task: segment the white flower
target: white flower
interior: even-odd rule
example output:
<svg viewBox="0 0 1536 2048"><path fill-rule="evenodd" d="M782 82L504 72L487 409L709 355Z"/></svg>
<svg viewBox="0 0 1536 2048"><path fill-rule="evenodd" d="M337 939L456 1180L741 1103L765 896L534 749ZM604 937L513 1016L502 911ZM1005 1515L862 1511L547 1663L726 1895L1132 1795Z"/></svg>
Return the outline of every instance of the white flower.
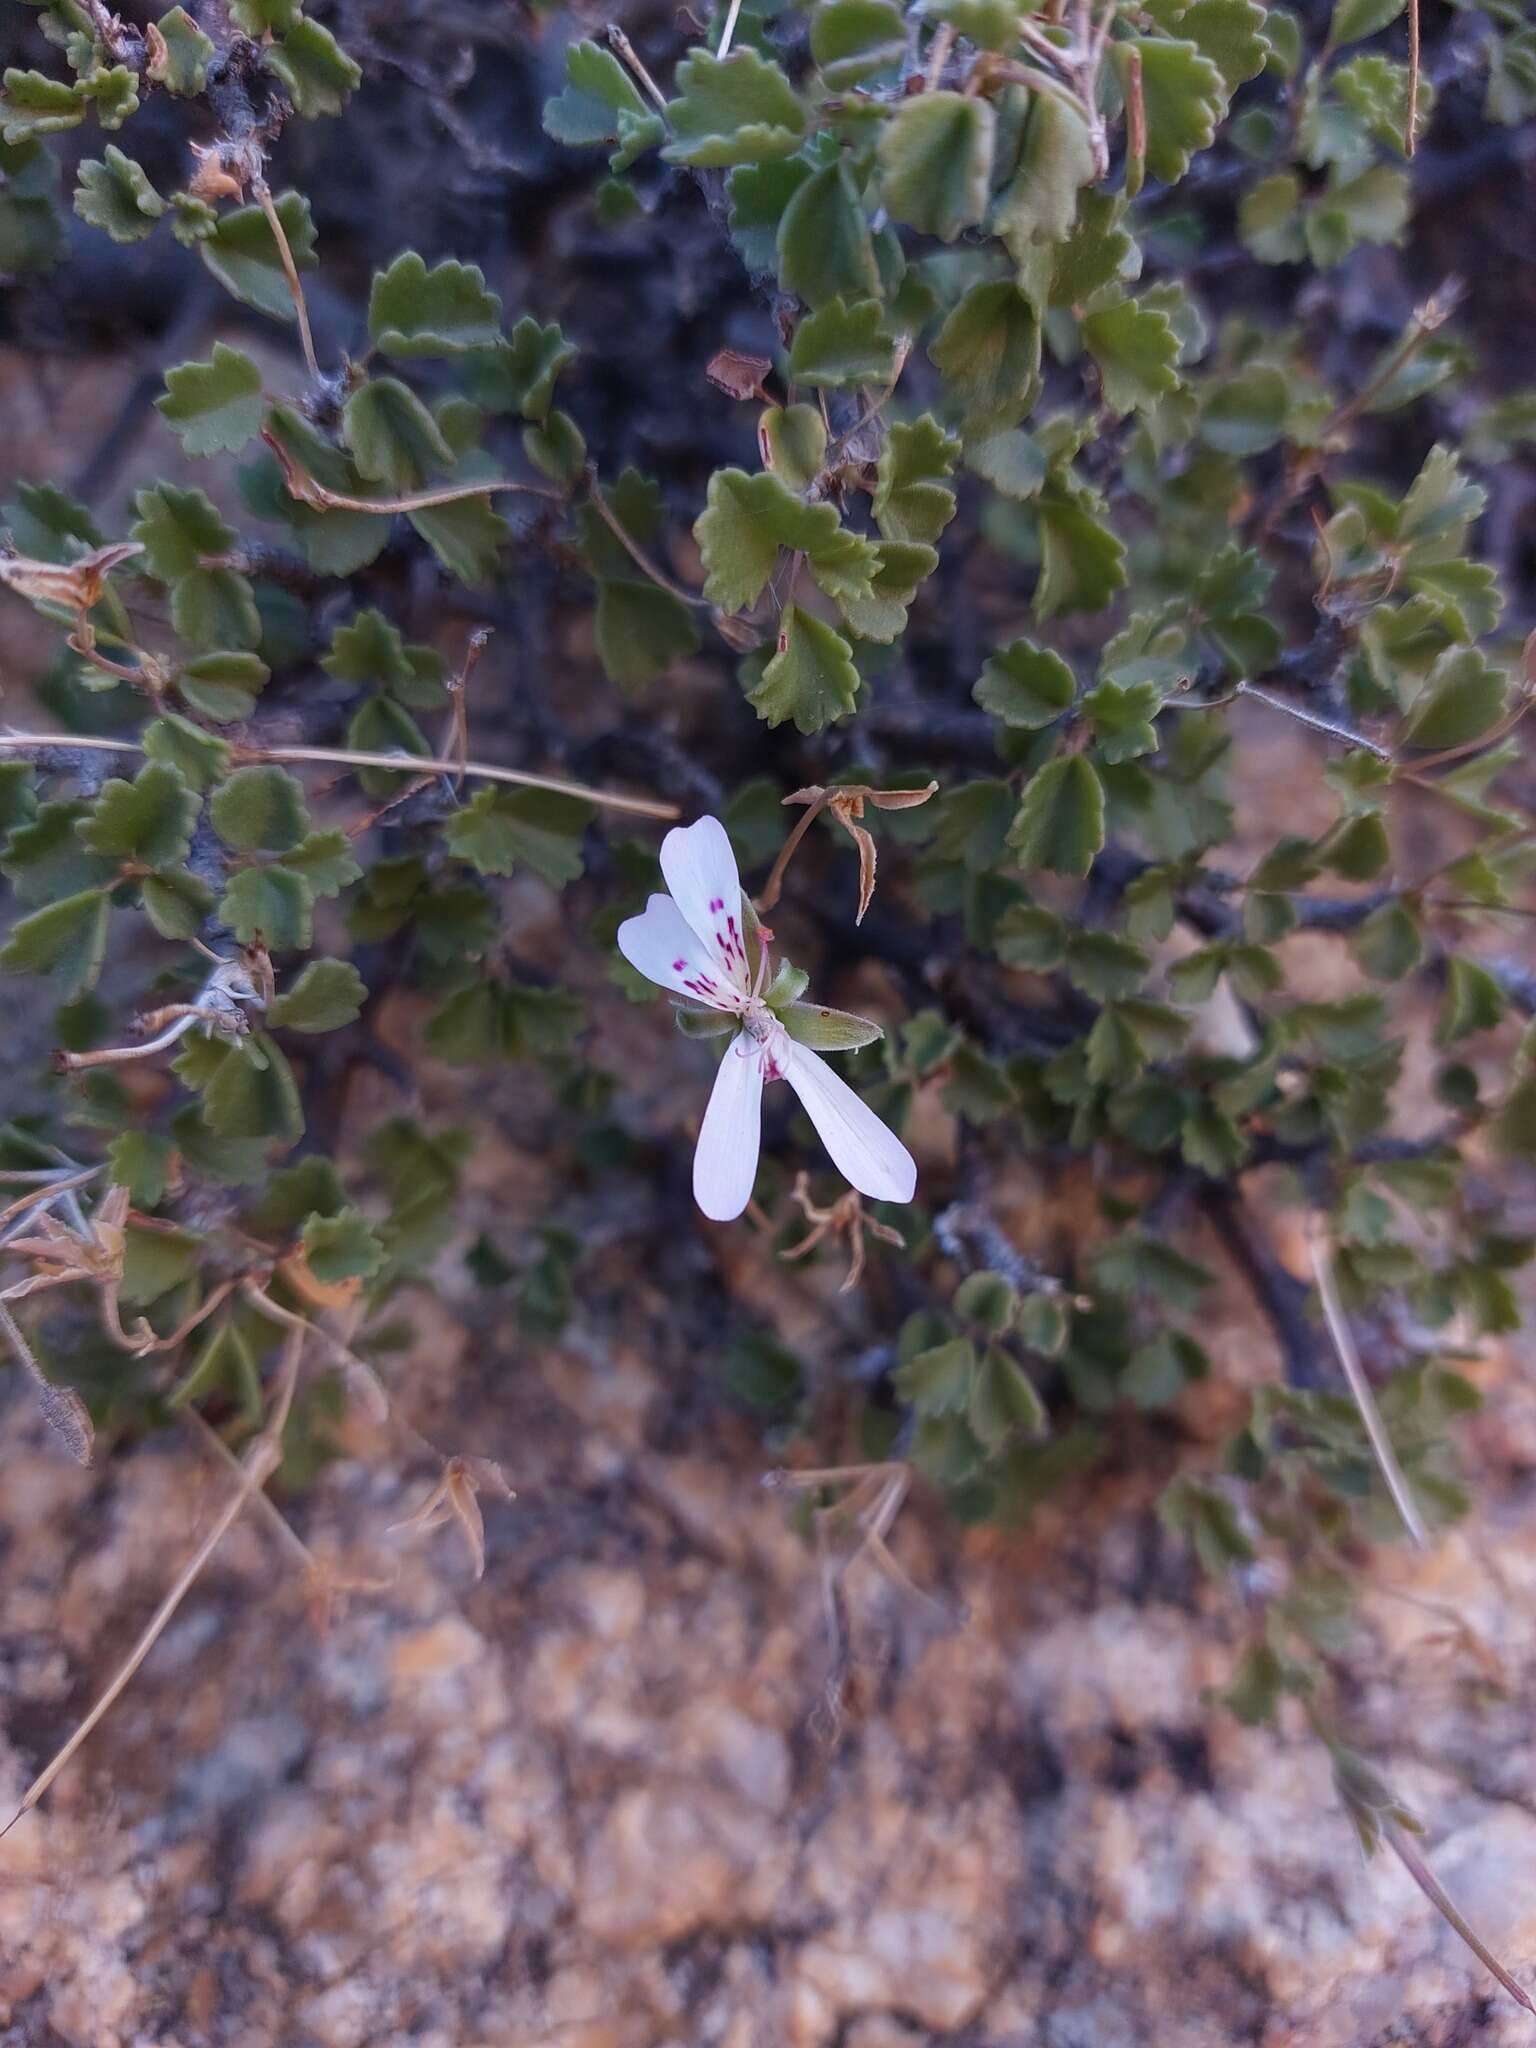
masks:
<svg viewBox="0 0 1536 2048"><path fill-rule="evenodd" d="M906 1148L864 1102L808 1045L797 1040L762 995L767 953L764 946L755 978L750 966L740 879L727 834L718 820L707 815L686 828L673 828L663 841L659 862L670 894L651 895L644 913L623 923L616 937L621 954L646 978L698 1004L741 1020L719 1068L698 1141L694 1166L694 1197L708 1218L728 1222L742 1213L751 1195L759 1159L761 1096L765 1082L783 1078L794 1089L838 1170L867 1198L902 1203L913 1199L916 1167Z"/></svg>

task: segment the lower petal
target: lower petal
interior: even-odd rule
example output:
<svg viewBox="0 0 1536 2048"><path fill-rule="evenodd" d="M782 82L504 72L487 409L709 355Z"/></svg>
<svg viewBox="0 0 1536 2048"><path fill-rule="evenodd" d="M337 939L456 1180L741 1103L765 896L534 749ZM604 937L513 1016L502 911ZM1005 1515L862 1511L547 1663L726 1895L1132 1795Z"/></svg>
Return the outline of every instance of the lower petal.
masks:
<svg viewBox="0 0 1536 2048"><path fill-rule="evenodd" d="M915 1194L916 1165L906 1147L845 1081L816 1054L799 1042L790 1041L785 1076L799 1098L833 1162L854 1188L869 1199L905 1203Z"/></svg>
<svg viewBox="0 0 1536 2048"><path fill-rule="evenodd" d="M733 1040L720 1063L695 1152L693 1184L695 1198L702 1212L713 1221L730 1221L741 1215L751 1197L760 1151L761 1096L764 1083L764 1066L760 1044L744 1031Z"/></svg>

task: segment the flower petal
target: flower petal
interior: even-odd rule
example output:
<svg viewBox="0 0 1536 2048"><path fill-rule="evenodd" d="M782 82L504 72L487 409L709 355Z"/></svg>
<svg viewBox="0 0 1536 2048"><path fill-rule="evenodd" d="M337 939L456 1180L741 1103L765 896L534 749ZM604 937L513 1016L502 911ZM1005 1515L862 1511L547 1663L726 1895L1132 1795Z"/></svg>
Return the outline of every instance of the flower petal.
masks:
<svg viewBox="0 0 1536 2048"><path fill-rule="evenodd" d="M853 1089L815 1053L802 1044L789 1039L783 1074L798 1096L836 1167L860 1193L871 1199L905 1203L912 1200L916 1184L916 1165L907 1149Z"/></svg>
<svg viewBox="0 0 1536 2048"><path fill-rule="evenodd" d="M742 924L741 886L735 858L724 826L713 816L703 816L688 827L671 829L663 840L659 860L666 883L684 918L704 946L711 950L743 995L750 993L751 979Z"/></svg>
<svg viewBox="0 0 1536 2048"><path fill-rule="evenodd" d="M734 1039L721 1060L696 1147L693 1178L694 1197L705 1215L715 1221L731 1221L743 1212L751 1196L759 1159L761 1098L765 1078L761 1044L744 1031Z"/></svg>
<svg viewBox="0 0 1536 2048"><path fill-rule="evenodd" d="M624 958L641 974L659 985L720 1010L739 1011L745 999L719 961L690 928L672 897L653 893L644 913L624 921L617 932L617 945Z"/></svg>

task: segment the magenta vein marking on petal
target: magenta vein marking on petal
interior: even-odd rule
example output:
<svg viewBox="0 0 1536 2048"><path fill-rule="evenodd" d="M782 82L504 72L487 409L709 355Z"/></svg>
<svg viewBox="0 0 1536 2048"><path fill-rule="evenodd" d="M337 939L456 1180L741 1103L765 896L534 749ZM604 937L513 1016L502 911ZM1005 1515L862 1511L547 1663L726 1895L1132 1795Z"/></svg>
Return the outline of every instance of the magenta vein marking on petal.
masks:
<svg viewBox="0 0 1536 2048"><path fill-rule="evenodd" d="M677 973L683 973L687 963L685 959L679 958L673 962L673 971Z"/></svg>

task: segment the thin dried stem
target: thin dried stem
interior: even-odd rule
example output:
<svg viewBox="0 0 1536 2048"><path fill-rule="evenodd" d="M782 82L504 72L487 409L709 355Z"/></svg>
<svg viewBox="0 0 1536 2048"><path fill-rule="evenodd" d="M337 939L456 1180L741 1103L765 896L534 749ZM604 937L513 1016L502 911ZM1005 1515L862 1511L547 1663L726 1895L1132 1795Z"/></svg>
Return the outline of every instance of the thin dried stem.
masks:
<svg viewBox="0 0 1536 2048"><path fill-rule="evenodd" d="M405 773L441 773L541 789L580 798L597 806L664 820L676 819L678 807L657 800L624 796L579 784L476 761L461 763L450 759L315 747L241 747L237 751L242 762L309 762L390 769ZM19 733L0 733L0 751L61 750L89 749L104 752L142 754L142 746L129 740Z"/></svg>
<svg viewBox="0 0 1536 2048"><path fill-rule="evenodd" d="M252 190L272 232L294 307L306 366L311 379L318 383L321 377L313 342L305 297L288 239L265 179L260 177L252 179Z"/></svg>
<svg viewBox="0 0 1536 2048"><path fill-rule="evenodd" d="M760 913L770 910L778 900L789 863L812 823L829 801L832 791L825 788L807 807L789 834L776 860L765 885L756 900L756 907Z"/></svg>
<svg viewBox="0 0 1536 2048"><path fill-rule="evenodd" d="M390 516L463 500L515 491L563 502L564 494L551 488L516 479L499 478L447 485L388 498L364 498L336 491L320 483L298 463L274 433L264 427L261 437L276 457L283 472L285 486L292 498L319 510L339 509Z"/></svg>
<svg viewBox="0 0 1536 2048"><path fill-rule="evenodd" d="M46 1183L15 1199L0 1211L0 1228L4 1227L11 1219L40 1202L49 1202L66 1192L84 1186L101 1175L105 1168L98 1165L69 1173L55 1173L50 1171ZM22 1177L7 1175L7 1179Z"/></svg>
<svg viewBox="0 0 1536 2048"><path fill-rule="evenodd" d="M591 503L604 523L632 560L653 583L685 605L704 610L713 609L707 600L678 584L656 565L643 548L633 540L606 503L595 470L588 469L587 479Z"/></svg>
<svg viewBox="0 0 1536 2048"><path fill-rule="evenodd" d="M1394 756L1389 748L1359 733L1352 728L1304 709L1250 682L1239 681L1231 695L1251 698L1290 717L1313 731L1363 750L1383 761L1390 762ZM1198 709L1209 708L1207 704L1193 704L1182 708Z"/></svg>
<svg viewBox="0 0 1536 2048"><path fill-rule="evenodd" d="M665 119L668 114L668 102L636 52L624 31L615 24L608 24L603 31L605 39L614 52L631 72Z"/></svg>
<svg viewBox="0 0 1536 2048"><path fill-rule="evenodd" d="M717 58L722 61L728 56L739 16L742 0L729 0L729 7L716 54Z"/></svg>
<svg viewBox="0 0 1536 2048"><path fill-rule="evenodd" d="M301 1324L290 1336L280 1361L276 1398L270 1419L243 1459L239 1484L182 1569L174 1583L118 1670L74 1733L30 1785L3 1833L39 1802L129 1684L153 1648L227 1532L281 1460L281 1438L292 1403L308 1326Z"/></svg>
<svg viewBox="0 0 1536 2048"><path fill-rule="evenodd" d="M46 1424L78 1463L88 1465L91 1460L94 1438L89 1416L82 1402L73 1390L55 1385L42 1371L25 1337L8 1308L0 1300L0 1336L32 1383L39 1410Z"/></svg>
<svg viewBox="0 0 1536 2048"><path fill-rule="evenodd" d="M1416 153L1421 63L1420 10L1419 0L1408 0L1408 78L1406 124L1404 144L1405 155L1411 159Z"/></svg>
<svg viewBox="0 0 1536 2048"><path fill-rule="evenodd" d="M1385 1485L1415 1545L1427 1549L1429 1536L1385 1427L1362 1364L1338 1289L1331 1242L1323 1217L1314 1214L1309 1234L1310 1250L1326 1325Z"/></svg>
<svg viewBox="0 0 1536 2048"><path fill-rule="evenodd" d="M1385 1821L1383 1828L1385 1839L1415 1884L1457 1935L1512 1998L1524 2009L1536 2017L1536 2003L1492 1953L1454 1904L1431 1869L1400 1827Z"/></svg>
<svg viewBox="0 0 1536 2048"><path fill-rule="evenodd" d="M931 45L925 77L925 89L931 92L937 90L946 64L954 44L956 32L948 22L941 22Z"/></svg>

